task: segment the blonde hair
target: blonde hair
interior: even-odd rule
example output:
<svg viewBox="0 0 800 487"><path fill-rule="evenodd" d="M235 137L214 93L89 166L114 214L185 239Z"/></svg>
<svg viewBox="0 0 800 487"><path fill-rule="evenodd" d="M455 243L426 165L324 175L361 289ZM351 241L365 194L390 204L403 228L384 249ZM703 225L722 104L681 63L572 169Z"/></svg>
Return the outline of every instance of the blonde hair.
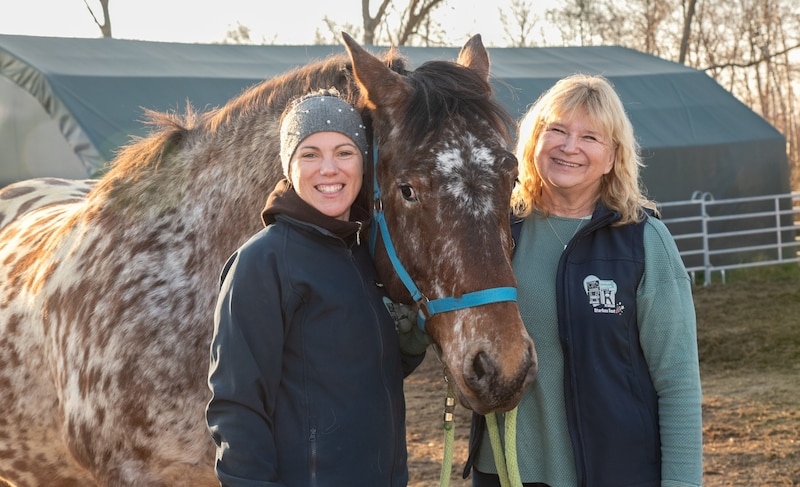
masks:
<svg viewBox="0 0 800 487"><path fill-rule="evenodd" d="M608 80L601 76L575 74L562 79L540 96L521 120L518 131L516 154L519 168L518 182L512 194L511 204L514 215L526 217L536 210L548 215L550 210L542 200L542 188L543 182L534 162L537 144L545 127L557 119L569 119L577 113L585 113L604 135L608 137L615 152L615 161L611 171L602 177L599 198L606 207L621 213L621 218L615 225L621 225L641 221L645 216L644 207L655 209L655 203L646 198L640 179L640 169L643 165L632 125L616 92Z"/></svg>

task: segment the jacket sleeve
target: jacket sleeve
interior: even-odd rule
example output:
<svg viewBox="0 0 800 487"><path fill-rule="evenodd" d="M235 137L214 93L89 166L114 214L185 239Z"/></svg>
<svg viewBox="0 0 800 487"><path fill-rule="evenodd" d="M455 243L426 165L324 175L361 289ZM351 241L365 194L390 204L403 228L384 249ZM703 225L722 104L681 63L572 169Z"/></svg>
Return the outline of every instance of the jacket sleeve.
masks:
<svg viewBox="0 0 800 487"><path fill-rule="evenodd" d="M696 319L690 280L673 239L661 221L650 218L644 236L646 264L643 279L638 291L638 318L641 344L658 397L658 408L661 443L662 473L662 487L678 487L700 486L702 482L702 420L701 403L702 399L697 344Z"/></svg>
<svg viewBox="0 0 800 487"><path fill-rule="evenodd" d="M222 486L279 486L276 446L273 431L273 417L276 394L279 386L284 333L277 271L261 253L245 246L229 260L223 271L222 284L215 311L208 382L212 395L206 411L208 427L217 448L215 469Z"/></svg>

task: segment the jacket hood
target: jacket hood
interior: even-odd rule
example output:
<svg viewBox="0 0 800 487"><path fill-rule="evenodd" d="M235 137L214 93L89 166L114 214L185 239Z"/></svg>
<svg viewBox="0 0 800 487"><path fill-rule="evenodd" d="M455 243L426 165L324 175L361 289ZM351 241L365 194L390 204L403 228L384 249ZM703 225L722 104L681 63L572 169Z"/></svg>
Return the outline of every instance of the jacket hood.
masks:
<svg viewBox="0 0 800 487"><path fill-rule="evenodd" d="M284 178L278 182L275 188L268 198L265 206L261 214L263 224L267 226L276 221L277 215L284 215L292 218L324 229L345 241L349 245L365 236L370 220L368 212L364 209L355 205L351 206L349 222L327 216L302 199L296 192L290 182Z"/></svg>

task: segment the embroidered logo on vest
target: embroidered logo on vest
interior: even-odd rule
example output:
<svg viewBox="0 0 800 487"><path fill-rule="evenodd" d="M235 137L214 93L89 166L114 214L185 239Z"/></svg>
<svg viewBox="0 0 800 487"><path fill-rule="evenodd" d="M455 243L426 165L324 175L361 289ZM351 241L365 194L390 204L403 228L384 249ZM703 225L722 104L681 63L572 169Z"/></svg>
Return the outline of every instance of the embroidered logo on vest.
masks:
<svg viewBox="0 0 800 487"><path fill-rule="evenodd" d="M589 303L594 309L594 313L605 313L622 314L625 307L620 303L616 302L617 284L612 280L604 280L592 275L588 275L583 282L584 289L589 299Z"/></svg>

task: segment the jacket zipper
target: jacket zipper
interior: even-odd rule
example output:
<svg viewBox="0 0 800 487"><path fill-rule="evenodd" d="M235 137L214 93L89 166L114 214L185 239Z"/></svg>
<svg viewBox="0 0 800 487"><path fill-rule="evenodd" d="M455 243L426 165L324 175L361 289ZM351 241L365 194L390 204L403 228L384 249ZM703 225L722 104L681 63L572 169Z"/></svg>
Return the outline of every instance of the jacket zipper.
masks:
<svg viewBox="0 0 800 487"><path fill-rule="evenodd" d="M317 429L315 425L310 426L309 443L310 451L309 468L310 486L317 486Z"/></svg>

